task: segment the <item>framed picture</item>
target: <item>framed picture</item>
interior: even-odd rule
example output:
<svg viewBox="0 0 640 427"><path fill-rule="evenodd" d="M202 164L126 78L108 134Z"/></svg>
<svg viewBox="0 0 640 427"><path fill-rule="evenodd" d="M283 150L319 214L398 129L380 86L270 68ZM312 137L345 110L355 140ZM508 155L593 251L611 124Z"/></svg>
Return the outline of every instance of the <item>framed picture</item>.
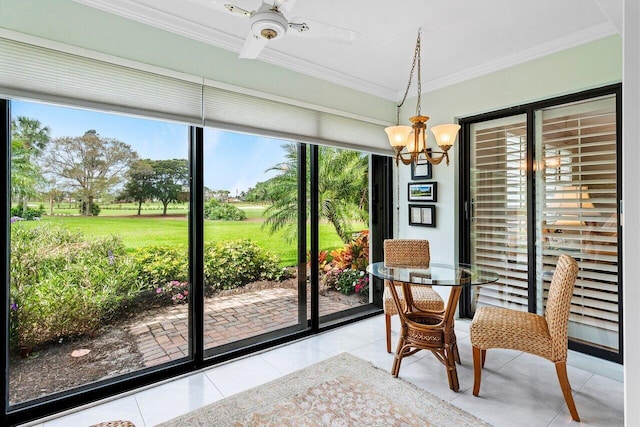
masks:
<svg viewBox="0 0 640 427"><path fill-rule="evenodd" d="M421 226L430 227L436 227L435 205L421 205L409 204L409 225Z"/></svg>
<svg viewBox="0 0 640 427"><path fill-rule="evenodd" d="M432 182L430 183L408 183L408 200L412 201L437 202L437 183Z"/></svg>
<svg viewBox="0 0 640 427"><path fill-rule="evenodd" d="M431 163L430 163L425 160L415 162L411 163L411 180L428 179L432 179L432 167Z"/></svg>

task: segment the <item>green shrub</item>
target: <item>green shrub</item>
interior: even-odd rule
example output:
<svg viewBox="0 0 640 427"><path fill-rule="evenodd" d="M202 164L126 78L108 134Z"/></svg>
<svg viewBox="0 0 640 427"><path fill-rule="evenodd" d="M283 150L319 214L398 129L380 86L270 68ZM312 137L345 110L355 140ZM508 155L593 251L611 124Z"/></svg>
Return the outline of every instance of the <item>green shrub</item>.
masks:
<svg viewBox="0 0 640 427"><path fill-rule="evenodd" d="M344 294L350 294L356 291L356 286L364 275L364 271L353 269L346 269L338 273L336 280L335 287L338 291Z"/></svg>
<svg viewBox="0 0 640 427"><path fill-rule="evenodd" d="M242 210L231 204L226 203L224 204L219 204L216 206L212 206L205 210L205 216L207 219L214 220L241 221L246 219L246 213Z"/></svg>
<svg viewBox="0 0 640 427"><path fill-rule="evenodd" d="M41 217L45 212L43 207L41 206L37 209L31 208L23 209L23 205L19 205L12 208L10 212L12 217L19 217L25 220L34 220Z"/></svg>
<svg viewBox="0 0 640 427"><path fill-rule="evenodd" d="M144 283L145 290L156 290L158 287L175 280L176 281L187 282L189 278L188 252L186 247L176 246L162 246L157 245L139 248L133 255L135 262L139 269L140 278Z"/></svg>
<svg viewBox="0 0 640 427"><path fill-rule="evenodd" d="M222 242L205 246L205 263L204 270L206 287L210 290L235 288L257 280L280 280L286 276L286 271L279 266L279 259L246 238L242 240Z"/></svg>
<svg viewBox="0 0 640 427"><path fill-rule="evenodd" d="M101 210L101 209L97 203L93 203L92 205L91 214L93 216L98 216ZM79 208L79 212L80 214L84 214L86 209L86 202L82 202Z"/></svg>
<svg viewBox="0 0 640 427"><path fill-rule="evenodd" d="M132 259L126 255L124 246L119 238L111 236L95 240L87 240L79 233L48 225L27 229L14 224L11 228L10 340L13 347L33 347L61 337L83 334L97 330L103 322L109 320L138 295L141 284L138 278L138 269Z"/></svg>

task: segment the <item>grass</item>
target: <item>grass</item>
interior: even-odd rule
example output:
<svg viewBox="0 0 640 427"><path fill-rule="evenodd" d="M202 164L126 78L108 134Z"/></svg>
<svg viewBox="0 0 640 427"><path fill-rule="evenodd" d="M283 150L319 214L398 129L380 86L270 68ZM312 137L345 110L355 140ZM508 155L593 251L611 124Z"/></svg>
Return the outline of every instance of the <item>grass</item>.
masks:
<svg viewBox="0 0 640 427"><path fill-rule="evenodd" d="M78 230L87 236L98 237L114 234L120 236L129 252L144 246L157 245L179 245L186 246L188 242L188 223L186 207L170 209L166 217L161 216L161 206L146 206L141 215L137 216L137 206L133 209L122 209L121 204L119 209L103 209L98 217L79 217L76 209L62 210L56 209L55 213L70 216L44 216L40 222L32 221L19 222L20 226L33 227L45 221L72 230ZM262 227L262 213L267 206L255 205L236 205L247 213L247 221L205 221L204 232L205 243L248 238L263 248L279 257L283 266L297 266L297 242L288 243L283 237L282 231L272 235L267 229ZM331 250L344 246L331 224L321 223L319 229L321 249ZM69 215L72 211L74 215Z"/></svg>

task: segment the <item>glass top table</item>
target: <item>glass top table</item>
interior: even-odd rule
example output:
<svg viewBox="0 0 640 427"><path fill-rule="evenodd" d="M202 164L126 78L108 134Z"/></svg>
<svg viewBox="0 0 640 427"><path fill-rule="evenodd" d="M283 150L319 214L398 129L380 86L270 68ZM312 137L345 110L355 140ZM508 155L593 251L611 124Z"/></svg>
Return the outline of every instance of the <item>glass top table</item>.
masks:
<svg viewBox="0 0 640 427"><path fill-rule="evenodd" d="M369 265L366 270L375 277L386 280L386 295L391 295L401 322L400 336L391 372L397 378L402 358L421 350L430 350L446 368L450 389L458 392L459 386L456 365L460 360L454 326L454 315L463 288L497 281L499 277L496 273L471 265L459 263L451 264L431 262L428 268L405 266L387 265L383 262L377 262ZM432 311L418 308L414 303L412 288L416 286L449 286L450 292L444 310Z"/></svg>
<svg viewBox="0 0 640 427"><path fill-rule="evenodd" d="M429 268L425 268L406 266L389 266L382 262L371 263L367 268L367 272L374 276L382 279L419 285L448 286L470 286L486 284L497 281L499 277L496 273L476 267L472 265L460 263L450 264L431 262Z"/></svg>

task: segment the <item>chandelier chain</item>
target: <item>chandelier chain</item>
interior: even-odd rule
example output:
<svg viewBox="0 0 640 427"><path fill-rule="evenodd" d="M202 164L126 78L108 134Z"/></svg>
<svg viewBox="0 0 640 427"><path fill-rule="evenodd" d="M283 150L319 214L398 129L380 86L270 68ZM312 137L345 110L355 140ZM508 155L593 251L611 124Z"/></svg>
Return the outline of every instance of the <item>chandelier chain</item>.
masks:
<svg viewBox="0 0 640 427"><path fill-rule="evenodd" d="M416 115L421 115L421 57L421 29L419 29L415 47L413 61L412 66L410 72L408 83L403 97L401 102L397 106L397 122L399 123L400 108L401 108L406 100L408 93L410 89L413 75L417 64L417 78L418 92L416 110Z"/></svg>

